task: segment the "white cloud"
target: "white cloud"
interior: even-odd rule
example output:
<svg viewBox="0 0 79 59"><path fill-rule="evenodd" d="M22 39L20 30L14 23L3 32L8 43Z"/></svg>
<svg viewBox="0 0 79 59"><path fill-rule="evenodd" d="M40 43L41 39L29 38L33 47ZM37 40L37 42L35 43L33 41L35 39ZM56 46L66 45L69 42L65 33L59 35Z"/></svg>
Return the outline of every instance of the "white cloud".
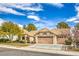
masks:
<svg viewBox="0 0 79 59"><path fill-rule="evenodd" d="M24 10L27 11L25 10L30 11L42 11L43 9L42 5L40 4L35 5L34 3L28 3L24 4L20 3L15 3L9 4L11 3L7 4L6 3L4 4L0 4L0 11L3 12L9 13L17 15L26 15L21 12L19 12L11 8L16 8L19 9Z"/></svg>
<svg viewBox="0 0 79 59"><path fill-rule="evenodd" d="M34 22L34 23L38 29L45 28L49 28L50 29L55 28L56 23L52 21L42 20L38 22Z"/></svg>
<svg viewBox="0 0 79 59"><path fill-rule="evenodd" d="M32 19L38 21L42 20L37 16L33 15L28 15L27 18Z"/></svg>
<svg viewBox="0 0 79 59"><path fill-rule="evenodd" d="M70 22L78 23L79 21L79 5L76 5L75 8L75 10L77 13L75 16L70 18L65 21Z"/></svg>
<svg viewBox="0 0 79 59"><path fill-rule="evenodd" d="M70 22L74 21L78 18L75 17L73 17L68 19L65 21Z"/></svg>
<svg viewBox="0 0 79 59"><path fill-rule="evenodd" d="M27 15L35 15L37 13L33 12L28 12Z"/></svg>
<svg viewBox="0 0 79 59"><path fill-rule="evenodd" d="M0 18L0 26L5 22L9 22L4 19ZM21 28L23 28L23 25L20 24L16 24ZM12 22L15 24L17 23Z"/></svg>
<svg viewBox="0 0 79 59"><path fill-rule="evenodd" d="M75 10L77 13L77 15L75 16L79 17L79 6L75 6Z"/></svg>
<svg viewBox="0 0 79 59"><path fill-rule="evenodd" d="M23 28L23 25L19 24L16 24L21 28Z"/></svg>
<svg viewBox="0 0 79 59"><path fill-rule="evenodd" d="M16 11L16 10L11 9L13 8L9 8L3 5L0 5L0 11L3 12L9 13L17 15L25 15L21 13Z"/></svg>
<svg viewBox="0 0 79 59"><path fill-rule="evenodd" d="M9 22L4 19L0 18L0 26L5 22ZM18 25L21 29L23 29L23 25L13 22L13 23Z"/></svg>
<svg viewBox="0 0 79 59"><path fill-rule="evenodd" d="M43 9L37 8L31 7L33 8L28 7L26 8L20 8L26 10L37 11L41 11Z"/></svg>
<svg viewBox="0 0 79 59"><path fill-rule="evenodd" d="M79 23L79 21L74 21L74 23Z"/></svg>
<svg viewBox="0 0 79 59"><path fill-rule="evenodd" d="M7 4L11 7L18 8L23 10L34 11L42 11L43 9L42 5L40 4L35 5L31 3L28 3L24 4Z"/></svg>
<svg viewBox="0 0 79 59"><path fill-rule="evenodd" d="M64 4L60 3L48 3L50 4L57 7L61 8L64 7Z"/></svg>

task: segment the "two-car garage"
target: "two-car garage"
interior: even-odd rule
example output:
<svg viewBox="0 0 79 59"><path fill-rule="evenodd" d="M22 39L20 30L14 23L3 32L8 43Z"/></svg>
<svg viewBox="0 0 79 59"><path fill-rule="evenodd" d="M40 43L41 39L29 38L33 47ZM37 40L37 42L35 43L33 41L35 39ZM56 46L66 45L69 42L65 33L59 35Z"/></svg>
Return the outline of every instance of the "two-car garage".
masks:
<svg viewBox="0 0 79 59"><path fill-rule="evenodd" d="M38 43L41 44L53 44L53 36L38 36Z"/></svg>

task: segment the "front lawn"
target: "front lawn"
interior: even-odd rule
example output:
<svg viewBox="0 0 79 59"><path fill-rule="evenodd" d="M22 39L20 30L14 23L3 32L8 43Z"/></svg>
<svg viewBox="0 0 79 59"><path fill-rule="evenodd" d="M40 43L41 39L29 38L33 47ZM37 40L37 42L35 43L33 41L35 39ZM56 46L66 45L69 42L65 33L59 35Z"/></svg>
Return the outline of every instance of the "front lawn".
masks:
<svg viewBox="0 0 79 59"><path fill-rule="evenodd" d="M27 41L22 40L18 40L12 41L8 39L0 39L0 45L6 45L18 47L25 47L30 45L25 42Z"/></svg>
<svg viewBox="0 0 79 59"><path fill-rule="evenodd" d="M74 51L78 51L79 53L79 48L73 48L70 50Z"/></svg>
<svg viewBox="0 0 79 59"><path fill-rule="evenodd" d="M21 43L0 43L2 45L8 45L18 47L25 47L29 46L29 44Z"/></svg>

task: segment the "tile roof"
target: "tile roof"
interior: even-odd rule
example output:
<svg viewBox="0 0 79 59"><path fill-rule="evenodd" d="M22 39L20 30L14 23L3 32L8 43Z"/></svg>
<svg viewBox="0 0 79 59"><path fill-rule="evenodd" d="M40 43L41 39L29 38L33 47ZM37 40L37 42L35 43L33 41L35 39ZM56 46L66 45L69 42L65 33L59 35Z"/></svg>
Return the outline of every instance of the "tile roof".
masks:
<svg viewBox="0 0 79 59"><path fill-rule="evenodd" d="M55 34L55 35L68 34L69 34L70 30L71 29L54 29L50 30L46 28L44 28L38 31L33 31L27 32L29 31L24 30L24 34L28 34L29 36L33 36L37 33L42 32L47 32L48 31Z"/></svg>
<svg viewBox="0 0 79 59"><path fill-rule="evenodd" d="M54 29L50 30L51 32L57 35L65 34L69 34L70 33L70 29Z"/></svg>

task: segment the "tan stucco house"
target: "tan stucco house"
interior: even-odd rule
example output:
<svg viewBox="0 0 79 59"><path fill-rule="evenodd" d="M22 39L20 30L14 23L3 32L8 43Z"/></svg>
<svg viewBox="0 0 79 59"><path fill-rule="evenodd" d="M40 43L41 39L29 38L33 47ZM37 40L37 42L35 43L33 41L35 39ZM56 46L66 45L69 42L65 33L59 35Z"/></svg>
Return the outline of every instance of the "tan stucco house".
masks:
<svg viewBox="0 0 79 59"><path fill-rule="evenodd" d="M65 39L66 41L70 35L69 30L70 29L54 29L50 30L46 28L44 28L38 31L33 31L29 32L25 30L24 32L24 36L25 40L29 41L29 43L43 44L64 44L65 43Z"/></svg>

